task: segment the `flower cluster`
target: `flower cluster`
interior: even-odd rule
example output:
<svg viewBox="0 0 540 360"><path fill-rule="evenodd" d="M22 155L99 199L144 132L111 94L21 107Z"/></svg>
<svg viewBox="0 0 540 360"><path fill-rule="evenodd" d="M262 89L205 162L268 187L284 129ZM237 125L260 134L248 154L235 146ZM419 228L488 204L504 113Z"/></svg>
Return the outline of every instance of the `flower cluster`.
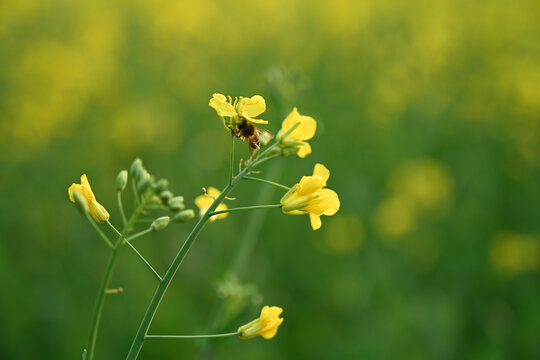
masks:
<svg viewBox="0 0 540 360"><path fill-rule="evenodd" d="M148 335L148 331L158 307L174 276L191 246L207 223L226 218L230 212L270 208L280 208L284 214L292 215L309 214L312 229L316 230L321 228L321 215L332 216L339 210L340 202L337 193L325 187L331 173L324 165L316 163L311 176L303 176L298 183L290 187L251 175L262 173L255 169L264 162L280 156L285 157L296 155L303 159L312 152L309 142L315 135L318 123L311 117L300 114L296 108L284 119L275 139L271 142L273 135L265 129L260 129L255 125L268 124L267 120L257 118L267 109L263 96L239 97L234 99L215 93L208 103L221 119L225 128L231 133L232 143L229 182L221 191L214 187L203 188L203 194L196 197L193 202L199 209L200 220L189 234L163 277L132 243L133 239L165 229L171 221L171 216L150 217L151 210L171 211L173 220L181 222L194 218L196 213L191 209L185 209L184 196L177 196L170 190L167 179L157 179L148 172L139 158L134 161L128 170L119 171L115 183L119 211L124 229L118 230L109 220L111 215L96 199L86 175L82 175L80 184L73 184L68 188L69 197L83 213L112 252L97 298L89 339L82 358L93 360L98 326L106 296L122 292L120 288L108 289L117 252L126 244L159 282L154 296L140 324L127 357L131 360L136 359L145 341L153 339L208 338L238 335L242 339L250 339L258 336L272 340L283 321L281 307L264 305L258 318L238 328L236 332L208 335ZM223 203L231 191L242 180L258 181L286 190L279 203L230 208ZM248 141L250 158L240 162L237 175L234 169L234 137ZM133 192L133 213L126 218L122 201L122 194L126 188L130 181ZM115 235L116 241L112 241L97 224L105 223ZM244 296L251 292L242 290L236 283L230 283L234 294ZM135 230L140 222L151 224L143 230ZM246 256L240 251L239 260ZM138 219L141 214L145 219Z"/></svg>

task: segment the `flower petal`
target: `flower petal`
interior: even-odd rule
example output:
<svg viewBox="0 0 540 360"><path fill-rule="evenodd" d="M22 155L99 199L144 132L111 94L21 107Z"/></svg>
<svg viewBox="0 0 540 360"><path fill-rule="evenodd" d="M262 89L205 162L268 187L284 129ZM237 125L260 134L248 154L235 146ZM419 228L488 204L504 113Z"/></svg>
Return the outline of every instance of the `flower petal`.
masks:
<svg viewBox="0 0 540 360"><path fill-rule="evenodd" d="M336 192L330 189L321 189L322 196L323 196L328 199L328 206L327 210L325 210L323 214L327 216L331 216L333 215L339 210L340 206L340 201L338 196Z"/></svg>
<svg viewBox="0 0 540 360"><path fill-rule="evenodd" d="M298 123L300 124L289 134L288 139L289 137L296 141L302 141L311 139L315 135L317 122L312 117L301 115L298 112L296 106L293 110L282 123L282 132L285 133Z"/></svg>
<svg viewBox="0 0 540 360"><path fill-rule="evenodd" d="M230 117L236 116L237 113L233 106L229 103L224 95L215 93L217 94L213 94L212 100L211 98L208 105L213 108L214 108L219 116Z"/></svg>
<svg viewBox="0 0 540 360"><path fill-rule="evenodd" d="M194 202L199 209L202 210L204 209L206 212L206 208L207 210L213 202L213 198L206 195L198 195L194 200Z"/></svg>
<svg viewBox="0 0 540 360"><path fill-rule="evenodd" d="M221 219L227 218L226 217L230 214L228 213L223 213L221 214L220 214L212 216L212 218ZM216 209L216 211L226 210L228 209L227 205L222 203Z"/></svg>
<svg viewBox="0 0 540 360"><path fill-rule="evenodd" d="M87 177L84 173L81 177L81 184L86 191L83 191L83 195L90 201L91 200L96 200L95 195L94 195L90 185Z"/></svg>
<svg viewBox="0 0 540 360"><path fill-rule="evenodd" d="M70 200L73 202L75 202L73 193L76 191L81 193L84 197L83 189L82 191L82 185L73 183L72 184L68 189L68 192Z"/></svg>
<svg viewBox="0 0 540 360"><path fill-rule="evenodd" d="M104 222L110 218L110 214L108 212L101 204L94 200L95 201L92 201L88 202L90 215L99 223L103 223Z"/></svg>
<svg viewBox="0 0 540 360"><path fill-rule="evenodd" d="M298 193L300 196L304 196L312 194L324 187L325 183L320 176L303 176L300 181L298 185Z"/></svg>
<svg viewBox="0 0 540 360"><path fill-rule="evenodd" d="M311 225L313 229L313 230L317 230L322 226L322 222L319 215L311 214L311 213L309 214L310 220Z"/></svg>
<svg viewBox="0 0 540 360"><path fill-rule="evenodd" d="M306 142L304 143L298 147L299 149L297 154L300 158L304 158L309 154L312 152L311 149L311 147L309 143Z"/></svg>
<svg viewBox="0 0 540 360"><path fill-rule="evenodd" d="M250 98L242 98L238 107L238 113L249 120L256 123L260 123L260 122L252 121L258 119L250 119L257 116L266 111L266 106L265 101L263 97L259 95L256 95Z"/></svg>
<svg viewBox="0 0 540 360"><path fill-rule="evenodd" d="M313 174L314 176L316 175L320 176L323 180L324 182L324 186L326 186L326 183L329 178L330 174L330 172L324 165L317 163L314 168Z"/></svg>
<svg viewBox="0 0 540 360"><path fill-rule="evenodd" d="M261 119L257 119L246 116L244 116L245 119L249 121L256 124L268 124L268 121L266 120Z"/></svg>

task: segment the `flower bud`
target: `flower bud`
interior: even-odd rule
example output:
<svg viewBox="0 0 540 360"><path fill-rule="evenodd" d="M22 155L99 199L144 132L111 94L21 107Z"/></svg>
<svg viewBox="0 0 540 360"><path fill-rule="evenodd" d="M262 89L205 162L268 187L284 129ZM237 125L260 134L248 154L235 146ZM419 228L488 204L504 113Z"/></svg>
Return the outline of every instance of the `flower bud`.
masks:
<svg viewBox="0 0 540 360"><path fill-rule="evenodd" d="M173 211L180 211L185 209L184 201L184 197L182 196L179 196L169 199L168 204L169 208Z"/></svg>
<svg viewBox="0 0 540 360"><path fill-rule="evenodd" d="M170 221L170 217L168 216L162 216L164 217L160 217L153 221L153 222L150 227L154 232L160 231L167 227Z"/></svg>
<svg viewBox="0 0 540 360"><path fill-rule="evenodd" d="M273 338L276 334L279 327L284 320L278 316L283 312L282 308L275 306L263 306L260 317L240 327L238 330L241 339L249 339L257 336L261 336L267 340Z"/></svg>
<svg viewBox="0 0 540 360"><path fill-rule="evenodd" d="M142 193L148 189L151 184L151 177L149 173L145 170L142 170L142 172L140 176L140 179L137 184L137 192Z"/></svg>
<svg viewBox="0 0 540 360"><path fill-rule="evenodd" d="M160 193L159 195L161 199L164 203L166 203L175 196L174 195L170 190L166 190L161 192Z"/></svg>
<svg viewBox="0 0 540 360"><path fill-rule="evenodd" d="M86 199L83 194L78 191L73 191L73 198L76 206L79 211L84 215L86 215L89 211L89 207L87 202Z"/></svg>
<svg viewBox="0 0 540 360"><path fill-rule="evenodd" d="M185 222L190 220L194 218L195 217L195 213L193 209L187 209L177 213L173 218L174 221L177 222Z"/></svg>
<svg viewBox="0 0 540 360"><path fill-rule="evenodd" d="M167 189L168 185L168 180L163 178L159 180L153 185L155 192L159 193Z"/></svg>
<svg viewBox="0 0 540 360"><path fill-rule="evenodd" d="M283 157L287 157L295 155L297 155L299 151L299 148L297 147L286 147L282 149L282 155Z"/></svg>
<svg viewBox="0 0 540 360"><path fill-rule="evenodd" d="M140 158L136 158L133 162L130 168L130 174L132 178L138 179L141 173L144 169L143 166L142 161Z"/></svg>
<svg viewBox="0 0 540 360"><path fill-rule="evenodd" d="M127 184L128 177L128 173L127 170L123 170L119 172L116 178L116 190L120 192L124 190Z"/></svg>

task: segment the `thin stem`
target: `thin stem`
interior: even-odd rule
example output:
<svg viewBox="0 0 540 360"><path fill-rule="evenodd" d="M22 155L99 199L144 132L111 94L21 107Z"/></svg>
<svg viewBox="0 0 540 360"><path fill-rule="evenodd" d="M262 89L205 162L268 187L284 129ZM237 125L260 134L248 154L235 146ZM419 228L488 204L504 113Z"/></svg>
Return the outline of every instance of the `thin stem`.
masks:
<svg viewBox="0 0 540 360"><path fill-rule="evenodd" d="M225 337L234 336L238 336L242 333L238 332L234 332L230 333L219 334L205 335L146 335L144 340L161 339L199 339L214 338Z"/></svg>
<svg viewBox="0 0 540 360"><path fill-rule="evenodd" d="M125 227L127 224L127 219L125 215L121 194L123 192L119 191L117 193L117 200L119 209L123 224Z"/></svg>
<svg viewBox="0 0 540 360"><path fill-rule="evenodd" d="M153 229L149 228L145 230L144 230L129 237L125 239L125 242L130 242L135 239L147 234L153 231L151 230ZM151 221L155 221L155 219Z"/></svg>
<svg viewBox="0 0 540 360"><path fill-rule="evenodd" d="M278 153L279 154L277 154L260 159L256 161L253 165L253 167L255 167L266 161L273 159L282 155Z"/></svg>
<svg viewBox="0 0 540 360"><path fill-rule="evenodd" d="M144 257L130 242L125 239L124 235L121 233L107 220L107 223L112 230L120 237L123 239L123 243L128 244L129 246L133 251L147 267L160 282L161 282L162 278L146 259Z"/></svg>
<svg viewBox="0 0 540 360"><path fill-rule="evenodd" d="M99 289L93 312L87 348L86 360L93 360L94 353L98 330L103 308L113 269L117 256L118 251L122 243L121 239L124 237L119 237L116 242L111 253L102 282ZM123 230L123 236L136 220L143 208L145 203L139 205L131 216L127 224Z"/></svg>
<svg viewBox="0 0 540 360"><path fill-rule="evenodd" d="M223 190L200 219L186 239L183 245L172 262L155 292L151 301L141 322L128 354L125 360L133 360L137 358L143 346L149 328L160 304L174 276L193 243L208 221L212 213L223 200L233 189L245 175L252 168L254 163L252 161L251 164L246 166Z"/></svg>
<svg viewBox="0 0 540 360"><path fill-rule="evenodd" d="M256 181L268 184L281 188L285 190L290 190L290 188L284 185L280 184L279 183L264 179L248 176L244 176L244 179Z"/></svg>
<svg viewBox="0 0 540 360"><path fill-rule="evenodd" d="M231 145L230 164L230 168L229 185L230 185L234 176L234 169L233 171L234 159L235 141L235 136L233 132L231 130Z"/></svg>
<svg viewBox="0 0 540 360"><path fill-rule="evenodd" d="M96 223L87 212L86 217L87 219L91 224L96 231L104 241L107 245L109 248L114 249L114 247L110 240L108 238L102 231Z"/></svg>
<svg viewBox="0 0 540 360"><path fill-rule="evenodd" d="M223 210L211 212L211 216L220 214L225 213L241 211L252 210L258 209L275 208L283 206L280 204L272 204L270 205L258 205L254 206L240 207Z"/></svg>
<svg viewBox="0 0 540 360"><path fill-rule="evenodd" d="M88 342L88 350L86 358L88 360L92 360L94 355L95 345L100 321L108 286L111 278L114 265L118 252L118 246L115 246L112 251L109 259L105 273L99 290L94 309L92 318L91 329Z"/></svg>

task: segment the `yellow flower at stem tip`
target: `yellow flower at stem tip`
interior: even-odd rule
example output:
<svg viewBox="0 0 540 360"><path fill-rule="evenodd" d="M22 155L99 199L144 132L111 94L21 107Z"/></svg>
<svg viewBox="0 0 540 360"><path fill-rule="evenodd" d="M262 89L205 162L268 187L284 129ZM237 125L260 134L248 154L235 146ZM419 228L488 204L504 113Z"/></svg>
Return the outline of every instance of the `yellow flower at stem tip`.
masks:
<svg viewBox="0 0 540 360"><path fill-rule="evenodd" d="M322 164L316 164L312 176L303 176L299 183L296 184L284 195L280 201L283 213L292 215L309 214L311 226L315 230L319 229L322 224L320 217L321 215L332 216L340 209L340 202L337 193L330 189L324 188L331 172Z"/></svg>
<svg viewBox="0 0 540 360"><path fill-rule="evenodd" d="M77 184L73 183L68 189L69 198L73 202L75 202L74 193L77 192L83 196L87 203L90 215L99 223L103 223L110 218L110 216L106 209L99 203L97 201L93 193L87 178L86 174L81 175L81 184Z"/></svg>
<svg viewBox="0 0 540 360"><path fill-rule="evenodd" d="M194 201L196 205L200 210L199 214L201 218L202 217L215 200L221 193L219 190L213 187L209 187L206 194L200 195L196 197ZM211 223L217 219L223 219L227 217L229 213L224 213L216 215L210 217L209 220ZM219 211L228 209L227 205L223 203L218 205L215 211Z"/></svg>
<svg viewBox="0 0 540 360"><path fill-rule="evenodd" d="M277 136L277 139L281 146L285 148L297 148L297 155L302 158L311 153L311 146L305 141L311 139L315 135L317 123L312 117L300 115L295 107L282 123L282 127ZM290 131L295 125L294 130Z"/></svg>
<svg viewBox="0 0 540 360"><path fill-rule="evenodd" d="M209 102L209 106L215 109L217 113L224 120L224 124L227 128L232 125L236 125L242 118L252 123L259 124L268 124L268 121L261 119L257 119L255 118L266 110L266 104L264 98L259 95L252 96L251 98L247 98L243 97L235 98L234 103L229 95L228 98L221 94L215 93ZM224 119L225 117L230 118L230 123L226 124Z"/></svg>
<svg viewBox="0 0 540 360"><path fill-rule="evenodd" d="M241 326L238 330L241 339L249 339L259 335L268 340L272 338L276 335L278 327L280 326L284 319L279 317L283 310L282 308L275 306L270 307L268 306L263 306L260 317L245 325Z"/></svg>

